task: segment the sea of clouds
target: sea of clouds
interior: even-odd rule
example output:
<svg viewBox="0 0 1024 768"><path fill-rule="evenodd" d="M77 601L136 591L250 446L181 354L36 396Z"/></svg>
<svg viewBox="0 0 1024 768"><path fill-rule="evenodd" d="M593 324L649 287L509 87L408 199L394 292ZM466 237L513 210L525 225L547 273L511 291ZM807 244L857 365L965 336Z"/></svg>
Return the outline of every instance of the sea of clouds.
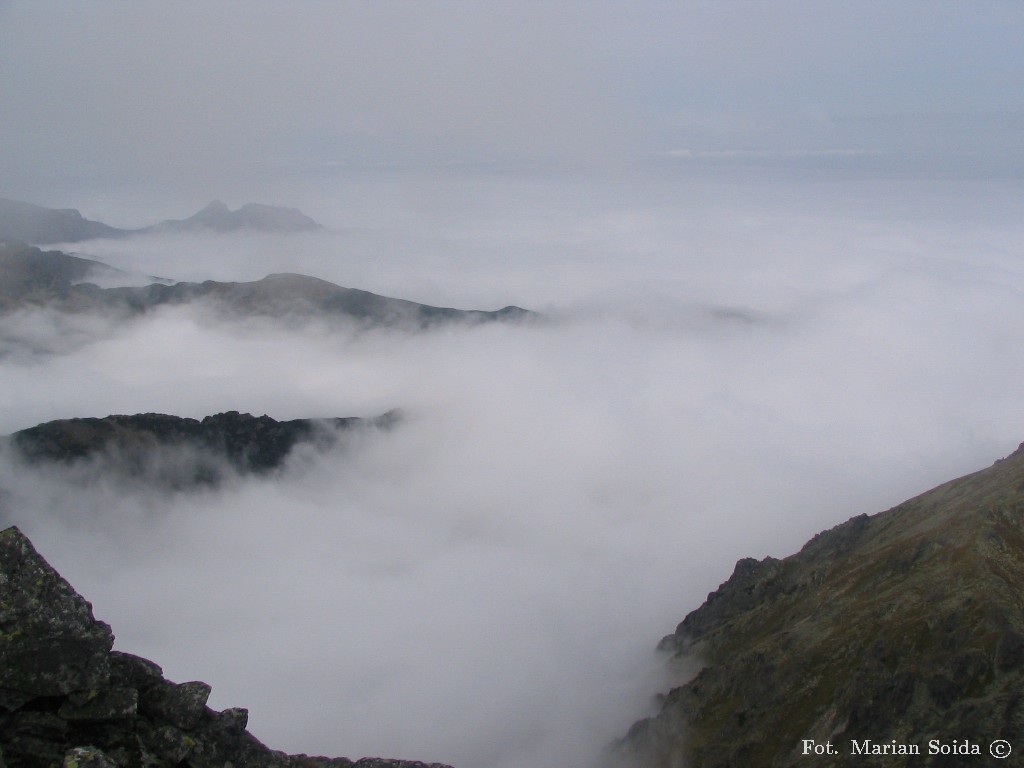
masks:
<svg viewBox="0 0 1024 768"><path fill-rule="evenodd" d="M986 466L1024 441L1024 219L1018 182L872 180L826 173L703 175L681 164L648 176L608 179L540 173L352 174L287 199L327 225L326 231L292 236L152 237L66 246L124 270L181 280L254 280L272 272L298 272L400 298L473 310L515 304L542 313L539 321L406 331L343 329L315 321L286 329L267 319L219 320L188 307L165 308L132 322L70 321L41 310L3 317L0 338L0 433L58 418L148 412L197 417L232 409L280 419L375 415L400 407L404 418L392 430L361 430L326 455L302 454L282 476L237 479L216 490L171 494L99 481L84 486L57 473L0 468L2 510L114 628L118 648L156 660L174 680L202 679L213 685L212 707L248 706L252 733L276 749L333 755L398 757L495 768L591 764L672 682L653 648L743 557L786 556L813 534L863 512L878 512L952 477Z"/></svg>

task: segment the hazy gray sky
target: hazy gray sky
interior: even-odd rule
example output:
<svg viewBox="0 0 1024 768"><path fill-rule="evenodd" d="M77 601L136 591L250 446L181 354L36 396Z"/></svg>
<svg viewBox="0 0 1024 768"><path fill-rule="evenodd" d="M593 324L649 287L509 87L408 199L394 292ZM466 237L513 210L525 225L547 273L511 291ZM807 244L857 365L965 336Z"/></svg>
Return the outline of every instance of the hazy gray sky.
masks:
<svg viewBox="0 0 1024 768"><path fill-rule="evenodd" d="M676 158L877 162L889 168L907 165L1020 173L1024 151L1024 6L1015 0L956 2L904 0L733 2L313 2L195 2L10 0L0 3L0 195L54 195L54 191L149 183L187 190L233 179L254 185L327 164L564 161L613 164L676 150Z"/></svg>

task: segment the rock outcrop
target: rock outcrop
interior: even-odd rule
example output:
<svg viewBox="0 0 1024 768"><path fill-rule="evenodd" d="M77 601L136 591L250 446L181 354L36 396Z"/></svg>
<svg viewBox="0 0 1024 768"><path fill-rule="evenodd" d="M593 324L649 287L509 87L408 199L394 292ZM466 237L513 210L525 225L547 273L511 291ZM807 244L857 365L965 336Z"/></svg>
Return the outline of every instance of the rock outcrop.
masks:
<svg viewBox="0 0 1024 768"><path fill-rule="evenodd" d="M426 305L336 285L327 281L300 274L273 274L255 282L153 282L147 285L104 288L90 281L104 270L117 271L101 262L71 256L58 251L45 252L23 243L0 243L0 313L30 306L50 308L69 313L100 313L124 319L143 314L162 306L193 304L203 304L224 315L237 317L260 316L295 322L315 320L353 322L362 327L381 326L420 329L443 323L460 322L474 323L517 319L530 315L528 311L512 306L494 311L464 310Z"/></svg>
<svg viewBox="0 0 1024 768"><path fill-rule="evenodd" d="M243 768L447 768L439 764L371 758L354 762L348 759L289 755L269 749L246 730L248 711L239 707L216 712L207 706L211 686L199 681L175 683L164 678L160 667L151 661L112 649L114 637L108 624L95 620L91 607L37 552L30 541L15 526L0 531L0 766L11 768Z"/></svg>
<svg viewBox="0 0 1024 768"><path fill-rule="evenodd" d="M690 681L667 694L656 717L636 723L621 745L622 753L644 768L714 768L743 765L771 767L864 765L865 754L885 754L887 766L960 766L977 749L988 759L990 742L1003 739L1016 751L1024 748L1024 446L992 467L948 483L876 516L862 515L815 537L798 553L784 559L740 560L731 577L661 642L661 649L704 666Z"/></svg>
<svg viewBox="0 0 1024 768"><path fill-rule="evenodd" d="M322 452L334 446L342 433L357 428L388 428L398 420L398 411L392 411L375 418L302 419L278 421L266 415L258 416L231 411L206 417L201 420L156 413L56 420L18 431L8 438L16 459L31 464L86 464L95 474L111 479L138 479L157 486L184 489L215 484L221 480L226 470L239 474L265 474L281 468L293 450L302 443Z"/></svg>

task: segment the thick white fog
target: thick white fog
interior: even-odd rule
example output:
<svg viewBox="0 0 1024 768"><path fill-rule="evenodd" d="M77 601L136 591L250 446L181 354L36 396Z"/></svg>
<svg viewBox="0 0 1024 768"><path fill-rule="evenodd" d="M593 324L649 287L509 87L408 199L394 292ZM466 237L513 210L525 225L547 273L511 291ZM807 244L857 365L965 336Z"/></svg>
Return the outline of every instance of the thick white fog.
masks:
<svg viewBox="0 0 1024 768"><path fill-rule="evenodd" d="M1024 220L1019 182L874 180L836 174L744 177L737 171L704 178L683 164L651 177L607 180L536 175L346 176L288 200L328 225L327 232L288 237L142 238L66 246L120 268L177 279L250 280L277 271L297 271L396 297L461 308L496 309L509 303L544 312L544 322L440 328L419 335L387 330L352 333L314 323L299 331L264 320L221 322L185 307L115 326L58 321L42 312L5 318L0 377L0 431L6 433L54 418L154 411L196 417L232 409L281 419L406 413L394 430L359 432L338 451L301 461L281 478L239 480L215 491L169 496L105 484L84 488L39 474L1 470L5 512L115 629L116 647L156 660L172 680L207 680L215 707L247 706L252 732L274 748L332 755L401 757L495 768L589 764L671 684L652 649L744 556L789 555L814 533L862 512L873 513L1007 454L1024 439Z"/></svg>

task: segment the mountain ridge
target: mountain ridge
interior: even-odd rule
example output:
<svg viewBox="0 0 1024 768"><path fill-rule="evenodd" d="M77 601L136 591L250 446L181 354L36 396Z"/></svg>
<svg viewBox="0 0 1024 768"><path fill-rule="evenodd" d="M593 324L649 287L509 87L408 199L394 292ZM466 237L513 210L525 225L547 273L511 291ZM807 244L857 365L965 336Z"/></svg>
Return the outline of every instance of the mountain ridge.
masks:
<svg viewBox="0 0 1024 768"><path fill-rule="evenodd" d="M343 287L322 279L293 273L276 273L256 281L242 282L205 281L200 283L159 281L141 286L102 287L91 281L119 271L101 262L69 255L59 251L43 251L37 247L17 242L0 243L0 314L27 306L45 306L67 312L107 312L123 317L141 315L159 306L181 305L204 300L227 314L268 316L281 319L344 318L363 324L424 328L446 322L480 322L521 319L533 315L529 311L511 305L497 310L466 310L428 305L379 295L363 290Z"/></svg>
<svg viewBox="0 0 1024 768"><path fill-rule="evenodd" d="M815 766L863 765L863 756L852 743L906 746L908 754L885 764L897 766L960 765L953 742L979 748L1024 734L1024 583L1024 445L988 468L948 482L877 515L861 515L812 538L800 551L783 559L740 560L731 576L658 645L678 664L697 664L701 670L688 682L668 692L657 715L634 724L620 746L629 763L654 768L684 764L691 768L720 768L741 764L786 768L807 764L808 748L829 746L836 754L812 753Z"/></svg>
<svg viewBox="0 0 1024 768"><path fill-rule="evenodd" d="M196 213L185 219L167 219L146 227L131 229L117 228L101 222L84 218L77 209L54 209L8 198L0 198L0 240L15 240L37 245L78 242L103 238L121 238L137 235L168 233L257 231L264 232L291 232L314 231L322 229L321 225L295 208L256 203L246 203L236 210L232 210L220 200L213 201Z"/></svg>
<svg viewBox="0 0 1024 768"><path fill-rule="evenodd" d="M16 432L5 437L14 459L30 466L61 466L71 469L84 464L91 470L85 477L100 475L113 480L137 481L158 487L185 490L216 485L230 472L240 475L265 475L282 470L294 450L304 445L320 453L335 447L343 434L359 429L391 429L400 419L399 411L393 410L373 418L351 417L278 421L268 416L228 411L196 419L156 413L63 419L46 422Z"/></svg>
<svg viewBox="0 0 1024 768"><path fill-rule="evenodd" d="M323 229L321 225L295 208L268 205L257 203L248 203L233 211L223 201L215 200L190 217L179 220L164 220L154 225L130 231L131 234L200 232L209 231L222 233L242 230L288 232L313 231Z"/></svg>

